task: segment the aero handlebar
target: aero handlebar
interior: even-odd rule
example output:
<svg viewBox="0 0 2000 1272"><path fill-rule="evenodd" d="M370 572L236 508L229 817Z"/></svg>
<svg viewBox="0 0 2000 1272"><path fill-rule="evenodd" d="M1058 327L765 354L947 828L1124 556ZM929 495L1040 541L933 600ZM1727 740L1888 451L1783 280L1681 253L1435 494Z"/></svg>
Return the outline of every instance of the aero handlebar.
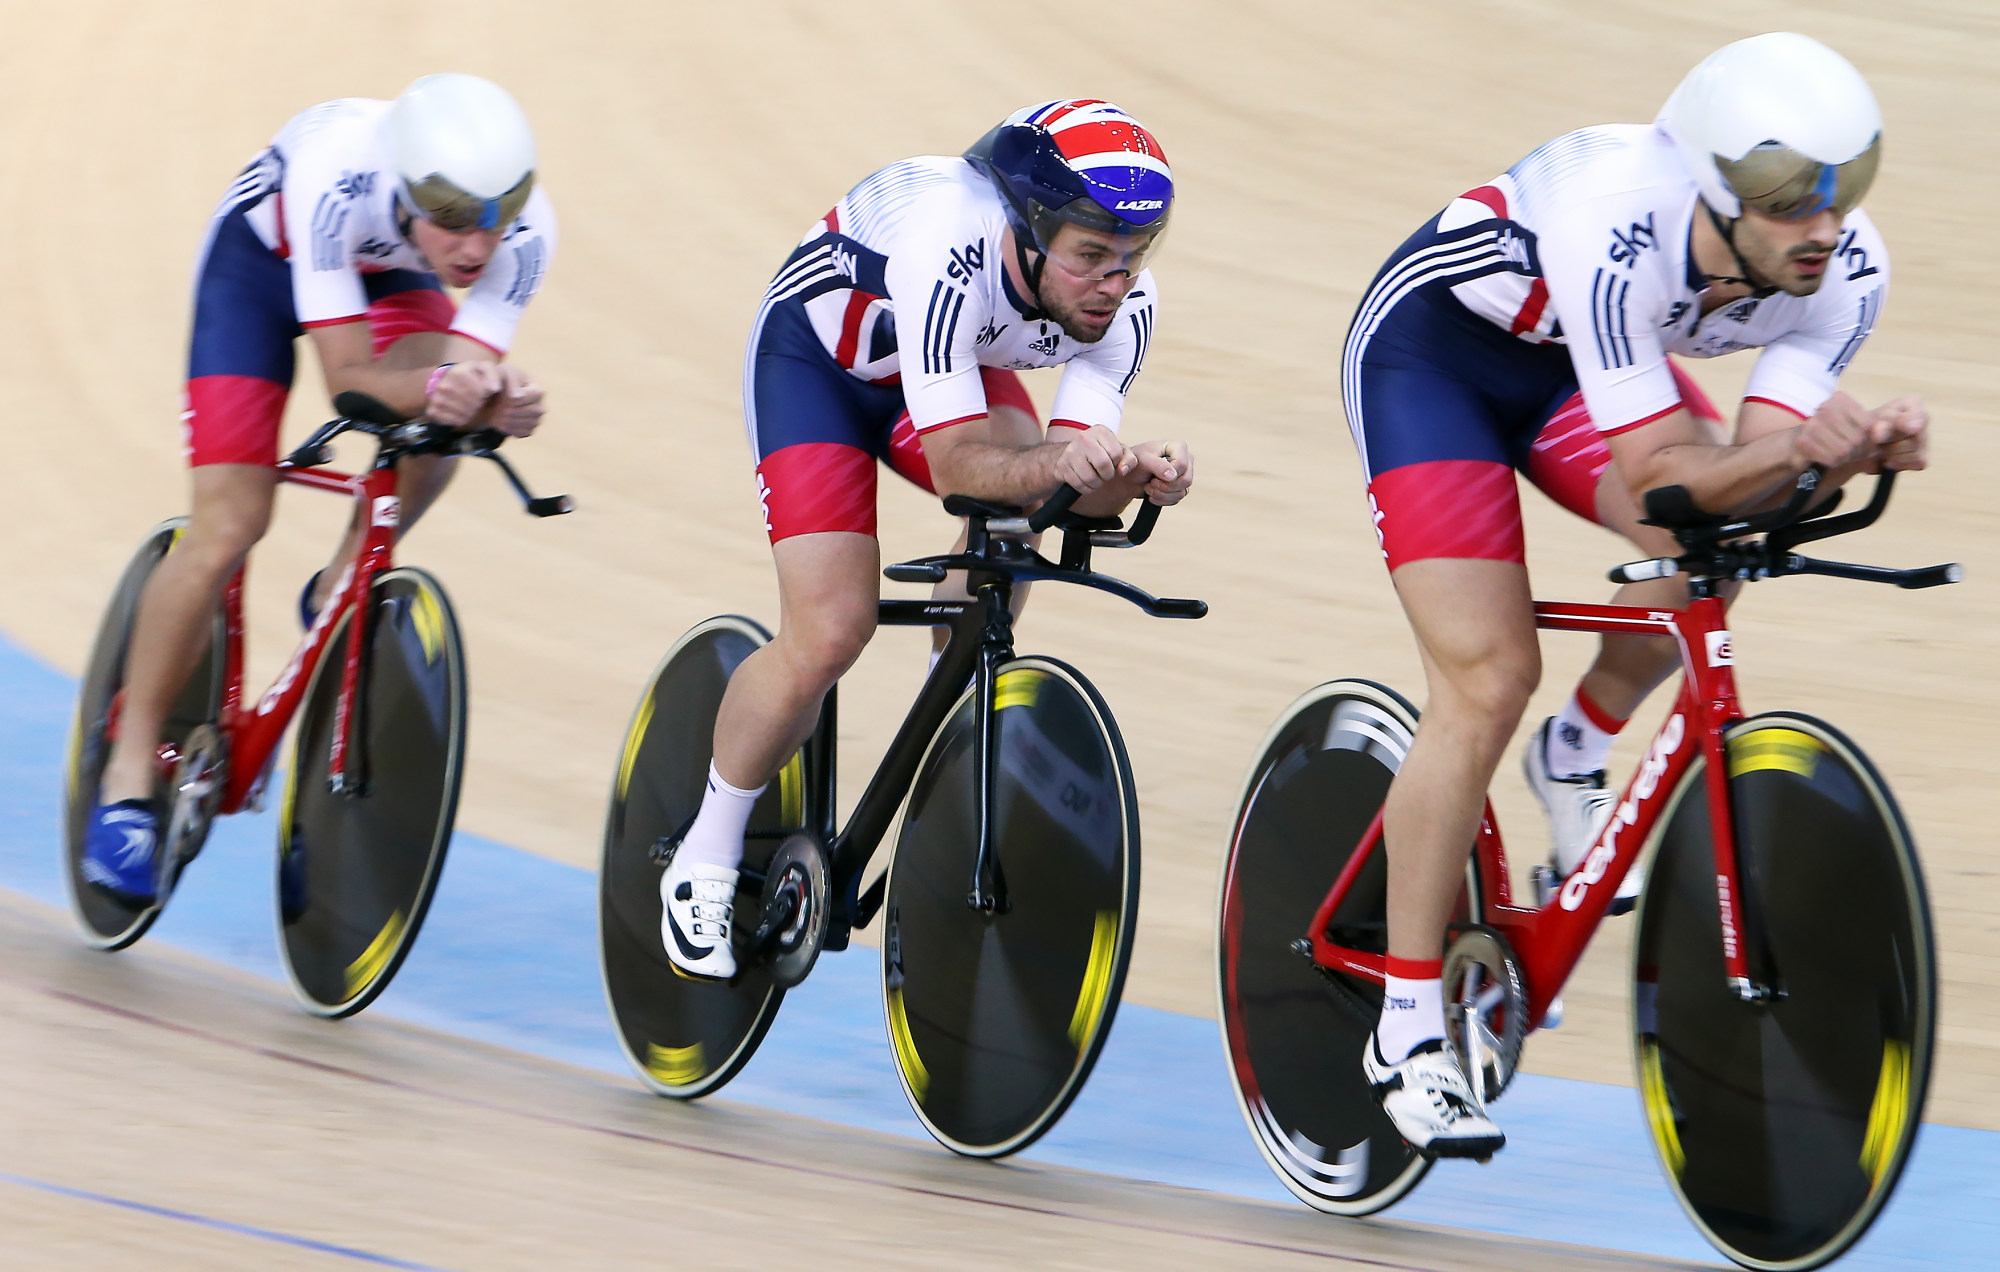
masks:
<svg viewBox="0 0 2000 1272"><path fill-rule="evenodd" d="M376 466L388 466L404 455L463 455L493 461L530 514L541 518L572 512L575 503L566 495L535 497L508 461L496 452L507 436L495 429L459 430L427 421L406 419L392 408L368 394L350 390L337 394L332 403L341 416L320 427L282 462L281 467L296 468L314 467L331 462L328 442L349 430L367 433L381 440Z"/></svg>
<svg viewBox="0 0 2000 1272"><path fill-rule="evenodd" d="M1872 525L1886 509L1896 477L1894 470L1880 472L1867 506L1842 516L1829 516L1839 500L1839 491L1815 508L1810 507L1826 471L1816 464L1800 475L1788 500L1777 509L1738 518L1719 517L1699 510L1686 488L1674 485L1645 492L1646 524L1669 528L1687 552L1678 558L1666 557L1620 565L1609 572L1610 581L1623 584L1669 577L1682 572L1703 583L1726 579L1750 580L1787 575L1810 574L1891 584L1909 590L1961 582L1964 570L1956 563L1902 570L1804 557L1789 550L1799 544L1847 533ZM1766 535L1760 542L1748 536Z"/></svg>

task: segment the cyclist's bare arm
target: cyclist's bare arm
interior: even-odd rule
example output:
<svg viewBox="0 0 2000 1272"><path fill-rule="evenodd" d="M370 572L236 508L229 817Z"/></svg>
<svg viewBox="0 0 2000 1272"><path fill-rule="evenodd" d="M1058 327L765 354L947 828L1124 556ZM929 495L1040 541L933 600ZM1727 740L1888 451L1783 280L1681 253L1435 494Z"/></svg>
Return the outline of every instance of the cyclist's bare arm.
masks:
<svg viewBox="0 0 2000 1272"><path fill-rule="evenodd" d="M1717 513L1745 513L1769 503L1799 473L1815 462L1829 467L1829 490L1856 473L1877 467L1920 468L1924 463L1928 416L1914 398L1897 399L1871 411L1844 393L1837 393L1806 421L1771 403L1747 400L1739 413L1735 442L1723 446L1711 442L1690 414L1682 409L1631 431L1612 435L1607 442L1619 471L1636 498L1656 487L1678 484L1688 489L1698 507Z"/></svg>
<svg viewBox="0 0 2000 1272"><path fill-rule="evenodd" d="M1022 446L996 443L984 417L922 433L924 451L939 494L957 493L1008 504L1025 505L1045 499L1058 485L1067 484L1089 493L1076 507L1085 515L1110 515L1142 493L1162 503L1179 502L1191 479L1191 458L1183 442L1151 442L1127 448L1109 428L1097 427L1074 432L1074 436Z"/></svg>
<svg viewBox="0 0 2000 1272"><path fill-rule="evenodd" d="M457 334L442 335L435 355L413 360L405 347L429 342L405 337L380 359L373 357L371 330L366 320L309 328L331 397L349 389L367 393L407 416L426 414L437 422L454 426L489 426L519 437L533 432L543 414L542 390L524 371L501 363L499 354L484 344ZM427 402L425 392L436 365L451 364Z"/></svg>

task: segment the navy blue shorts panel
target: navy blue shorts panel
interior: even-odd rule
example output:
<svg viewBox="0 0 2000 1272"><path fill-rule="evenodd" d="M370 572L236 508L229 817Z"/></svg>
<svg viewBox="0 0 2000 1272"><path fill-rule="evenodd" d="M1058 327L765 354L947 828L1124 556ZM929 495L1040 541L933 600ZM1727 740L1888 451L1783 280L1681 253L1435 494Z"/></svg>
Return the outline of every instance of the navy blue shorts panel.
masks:
<svg viewBox="0 0 2000 1272"><path fill-rule="evenodd" d="M189 380L210 376L249 376L289 386L296 366L293 343L302 332L294 306L290 263L261 242L249 225L243 208L224 213L215 228L197 274L188 369ZM362 274L364 292L371 306L384 298L414 291L443 291L436 275L408 269L391 269Z"/></svg>
<svg viewBox="0 0 2000 1272"><path fill-rule="evenodd" d="M1444 461L1489 461L1524 470L1530 449L1544 424L1578 391L1567 347L1526 343L1467 312L1442 283L1415 291L1398 301L1371 334L1358 359L1359 402L1350 407L1350 423L1357 433L1369 478L1411 464Z"/></svg>
<svg viewBox="0 0 2000 1272"><path fill-rule="evenodd" d="M802 444L832 444L855 447L885 462L890 459L890 438L905 402L900 386L863 382L839 366L825 350L800 304L779 302L766 311L748 372L747 404L755 458L759 462L785 447Z"/></svg>

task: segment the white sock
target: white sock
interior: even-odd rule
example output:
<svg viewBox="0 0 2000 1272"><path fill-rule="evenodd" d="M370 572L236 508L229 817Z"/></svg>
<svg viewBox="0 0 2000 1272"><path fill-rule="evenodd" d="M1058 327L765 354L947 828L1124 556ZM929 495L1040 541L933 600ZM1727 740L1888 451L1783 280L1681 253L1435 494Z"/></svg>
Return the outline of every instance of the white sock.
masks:
<svg viewBox="0 0 2000 1272"><path fill-rule="evenodd" d="M745 849L744 837L748 822L757 800L769 783L748 791L738 788L721 779L712 760L708 770L707 786L701 806L675 855L677 860L739 870Z"/></svg>
<svg viewBox="0 0 2000 1272"><path fill-rule="evenodd" d="M1390 975L1385 978L1382 1014L1376 1030L1376 1039L1383 1059L1390 1064L1399 1063L1423 1043L1444 1038L1444 1020L1441 976L1413 979Z"/></svg>
<svg viewBox="0 0 2000 1272"><path fill-rule="evenodd" d="M1593 720L1581 701L1581 688L1573 694L1554 718L1548 730L1545 756L1551 776L1567 778L1594 773L1605 769L1616 735L1615 731L1607 731Z"/></svg>

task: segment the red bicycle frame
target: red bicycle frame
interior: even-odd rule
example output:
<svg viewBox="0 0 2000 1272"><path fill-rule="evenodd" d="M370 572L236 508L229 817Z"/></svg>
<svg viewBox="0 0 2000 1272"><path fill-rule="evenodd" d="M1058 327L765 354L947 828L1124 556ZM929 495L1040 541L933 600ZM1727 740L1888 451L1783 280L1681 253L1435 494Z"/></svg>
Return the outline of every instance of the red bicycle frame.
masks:
<svg viewBox="0 0 2000 1272"><path fill-rule="evenodd" d="M246 706L243 695L242 569L229 580L224 597L224 673L218 727L227 744L230 765L216 811L221 815L238 812L259 795L272 758L342 615L351 609L364 615L366 599L377 575L391 566L401 509L394 467L378 467L358 477L322 468L278 465L282 482L351 495L366 513L363 542L356 561L345 568L336 583L335 596L322 608L284 669L258 700ZM331 742L329 779L335 791L348 787L348 744L352 714L358 695L365 641L357 631L347 642ZM162 763L170 766L176 758L162 747Z"/></svg>
<svg viewBox="0 0 2000 1272"><path fill-rule="evenodd" d="M1488 803L1474 847L1484 912L1473 917L1500 931L1517 954L1528 995L1529 1021L1539 1022L1565 983L1698 751L1707 761L1707 788L1724 959L1731 987L1742 998L1758 997L1744 953L1736 849L1724 749L1724 730L1742 718L1733 677L1733 653L1723 601L1712 597L1693 600L1684 611L1665 611L1622 606L1537 603L1534 610L1539 629L1597 633L1654 633L1675 638L1685 674L1672 709L1591 850L1541 909L1514 904L1503 843ZM1329 925L1366 861L1382 847L1382 818L1379 811L1314 916L1308 935L1316 965L1380 983L1384 976L1384 957L1338 945L1327 935Z"/></svg>

